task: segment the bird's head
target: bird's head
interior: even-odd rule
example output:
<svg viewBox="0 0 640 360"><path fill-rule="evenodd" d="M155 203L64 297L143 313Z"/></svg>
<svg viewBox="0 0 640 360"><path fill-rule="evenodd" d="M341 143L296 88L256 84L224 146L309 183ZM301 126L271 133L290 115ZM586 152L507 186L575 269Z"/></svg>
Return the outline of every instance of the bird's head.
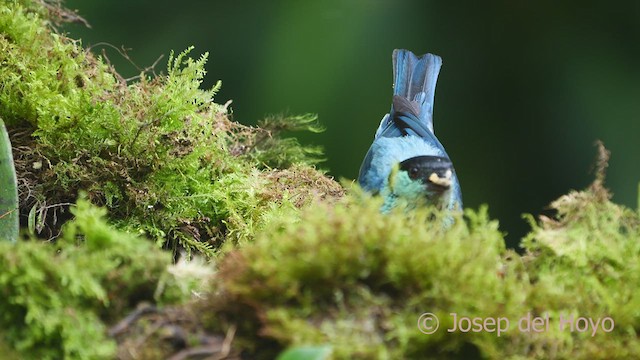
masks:
<svg viewBox="0 0 640 360"><path fill-rule="evenodd" d="M447 157L433 156L417 156L405 160L398 163L392 170L389 177L389 189L396 197L405 199L410 201L423 202L425 201L430 204L434 204L440 207L448 205L448 198L451 193L454 171L452 162Z"/></svg>

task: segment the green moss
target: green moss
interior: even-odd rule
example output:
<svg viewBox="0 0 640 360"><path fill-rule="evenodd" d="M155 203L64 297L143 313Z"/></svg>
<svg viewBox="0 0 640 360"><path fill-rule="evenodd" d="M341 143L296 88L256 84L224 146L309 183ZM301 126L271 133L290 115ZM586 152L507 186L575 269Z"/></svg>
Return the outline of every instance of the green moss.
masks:
<svg viewBox="0 0 640 360"><path fill-rule="evenodd" d="M282 138L278 135L284 132L309 132L318 133L325 130L317 124L317 116L310 114L300 116L271 116L259 122L259 127L255 137L252 141L253 151L250 152L250 157L264 166L270 168L287 168L295 164L304 163L314 164L320 162L323 154L321 147L308 146L304 147L300 146L296 138Z"/></svg>
<svg viewBox="0 0 640 360"><path fill-rule="evenodd" d="M609 194L600 181L596 181L588 190L580 192L571 192L552 203L552 207L558 211L557 219L542 217L540 224L532 223L533 231L522 241L527 253L524 259L533 284L529 301L531 308L537 313L548 312L557 325L561 318L591 318L595 322L609 316L615 323L615 330L609 334L600 328L593 337L591 329L582 332L568 324L562 331L558 325L539 335L530 352L532 357L542 358L551 347L561 358L637 358L640 354L640 346L637 341L637 331L640 327L640 291L637 286L640 282L640 218L636 211L611 203Z"/></svg>
<svg viewBox="0 0 640 360"><path fill-rule="evenodd" d="M92 206L85 200L80 200L72 210L76 219L65 224L61 237L54 244L37 241L21 242L17 244L1 244L0 259L0 286L2 294L0 301L2 332L4 339L22 354L22 358L53 359L67 358L100 359L108 357L116 352L115 342L107 337L105 325L116 320L140 301L154 301L169 302L182 301L190 296L190 291L198 287L190 280L181 281L182 290L175 279L186 279L170 267L171 255L158 249L148 241L113 229L104 221L105 211Z"/></svg>
<svg viewBox="0 0 640 360"><path fill-rule="evenodd" d="M80 190L86 191L91 201L109 208L109 215L121 228L144 234L172 248L182 245L189 250L196 249L209 256L228 238L235 242L250 237L267 212L292 207L285 197L278 205L265 201L275 199L267 192L275 186L270 183L272 167L285 169L295 165L309 175L307 182L324 176L308 166L319 161L320 149L302 146L294 139L281 136L288 131L319 131L315 117L310 115L272 117L262 122L262 128L245 127L228 119L226 107L215 103L213 98L221 83L208 90L201 89L207 53L195 60L188 57L192 48L168 58L166 75L154 77L142 73L138 82L128 84L113 70L74 41L50 31L47 20L64 11L52 6L42 7L30 2L5 2L0 7L0 105L0 115L6 120L12 131L23 195L21 209L23 216L35 208L43 237L54 237L59 227L52 212L45 211L52 204L72 202ZM337 184L324 182L329 188L311 188L309 192L336 193Z"/></svg>
<svg viewBox="0 0 640 360"><path fill-rule="evenodd" d="M379 213L380 203L373 200L357 201L352 197L337 206L317 205L302 213L299 221L282 221L260 235L254 243L240 248L225 258L215 285L216 293L203 305L212 310L209 327L223 329L233 324L243 324L236 344L255 357L269 358L288 346L331 345L334 359L423 358L494 358L526 359L557 358L636 358L640 355L636 332L640 325L639 300L640 218L636 212L610 202L608 193L602 186L603 177L599 176L590 189L564 196L550 205L558 211L556 219L541 217L540 224L531 219L532 231L523 241L524 255L505 249L503 236L484 208L478 211L466 210L464 217L456 215L454 224L448 228L442 226L443 215L426 208L409 214L397 212L384 216ZM446 331L454 326L452 312L458 317L508 319L509 326L498 337L496 331ZM432 335L421 334L417 326L420 315L428 312L438 315L440 328ZM526 316L548 318L549 327L527 332ZM590 318L598 328L583 329Z"/></svg>
<svg viewBox="0 0 640 360"><path fill-rule="evenodd" d="M365 200L332 206L318 205L302 213L300 222L276 224L250 244L229 255L222 264L219 287L226 292L223 298L214 297L212 306L228 316L228 322L242 321L248 309L256 313L254 328L245 329L245 336L261 335L275 340L281 345L332 344L335 358L416 358L423 354L432 354L447 357L455 356L464 343L468 343L488 353L497 353L494 334L473 335L440 333L429 336L420 333L416 327L419 315L425 312L433 312L443 319L441 326L452 326L446 320L450 311L455 311L472 316L515 316L526 311L524 304L529 285L521 281L512 260L515 255L505 249L503 238L495 221L490 221L485 209L478 212L467 211L465 222L459 214L452 228L444 229L441 215L427 208L410 214L397 212L387 216L380 214L380 201Z"/></svg>

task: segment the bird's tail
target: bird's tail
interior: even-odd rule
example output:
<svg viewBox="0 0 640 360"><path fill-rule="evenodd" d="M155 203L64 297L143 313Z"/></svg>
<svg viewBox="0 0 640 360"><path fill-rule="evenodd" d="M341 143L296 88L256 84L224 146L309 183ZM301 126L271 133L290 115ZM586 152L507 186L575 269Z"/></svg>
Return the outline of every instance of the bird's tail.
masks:
<svg viewBox="0 0 640 360"><path fill-rule="evenodd" d="M433 108L437 78L442 64L442 60L438 55L428 54L418 57L410 51L406 50L396 49L393 53L394 81L394 96L399 96L415 103L419 109L418 117L433 133Z"/></svg>

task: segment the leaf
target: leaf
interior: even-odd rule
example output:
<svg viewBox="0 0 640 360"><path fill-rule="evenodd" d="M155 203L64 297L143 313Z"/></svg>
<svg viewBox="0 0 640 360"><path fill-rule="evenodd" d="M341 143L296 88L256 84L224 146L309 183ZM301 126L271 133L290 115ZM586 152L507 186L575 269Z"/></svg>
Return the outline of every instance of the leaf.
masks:
<svg viewBox="0 0 640 360"><path fill-rule="evenodd" d="M286 350L277 357L277 360L323 360L328 359L331 354L332 350L331 346L327 345L320 346L303 346L293 347Z"/></svg>
<svg viewBox="0 0 640 360"><path fill-rule="evenodd" d="M35 225L36 219L36 210L37 204L30 209L28 216L28 228L29 232L31 235L35 235L36 223Z"/></svg>
<svg viewBox="0 0 640 360"><path fill-rule="evenodd" d="M18 202L17 180L14 165L10 140L6 128L2 119L0 119L0 239L12 242L16 242L18 237L19 229Z"/></svg>

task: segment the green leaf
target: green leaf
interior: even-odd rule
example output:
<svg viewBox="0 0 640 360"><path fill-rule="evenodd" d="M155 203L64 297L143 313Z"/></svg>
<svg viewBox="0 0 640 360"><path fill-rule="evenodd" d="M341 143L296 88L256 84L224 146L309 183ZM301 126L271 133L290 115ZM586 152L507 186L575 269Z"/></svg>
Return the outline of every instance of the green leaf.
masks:
<svg viewBox="0 0 640 360"><path fill-rule="evenodd" d="M323 360L328 359L331 354L332 350L331 346L327 345L320 346L305 346L293 347L286 350L278 356L277 360Z"/></svg>
<svg viewBox="0 0 640 360"><path fill-rule="evenodd" d="M29 234L34 235L35 235L35 231L36 227L35 222L36 224L36 210L37 204L31 208L31 209L28 215L28 226Z"/></svg>
<svg viewBox="0 0 640 360"><path fill-rule="evenodd" d="M17 241L19 230L18 201L17 181L13 159L11 145L6 128L2 119L0 119L0 240L7 240L13 242Z"/></svg>

